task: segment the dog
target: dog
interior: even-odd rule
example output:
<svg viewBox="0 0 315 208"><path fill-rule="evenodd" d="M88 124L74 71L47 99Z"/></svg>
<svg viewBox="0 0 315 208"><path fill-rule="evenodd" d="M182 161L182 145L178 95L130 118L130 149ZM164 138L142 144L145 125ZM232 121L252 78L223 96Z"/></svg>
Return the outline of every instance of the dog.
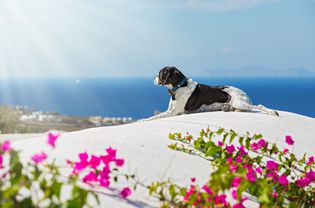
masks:
<svg viewBox="0 0 315 208"><path fill-rule="evenodd" d="M171 97L167 111L144 120L149 120L174 116L182 114L213 111L222 111L226 112L233 111L257 111L276 116L280 116L277 111L267 108L262 105L253 105L248 95L242 90L232 86L209 86L195 82L191 79L189 79L181 72L177 68L172 66L168 66L161 69L154 80L154 84L160 86L166 86Z"/></svg>

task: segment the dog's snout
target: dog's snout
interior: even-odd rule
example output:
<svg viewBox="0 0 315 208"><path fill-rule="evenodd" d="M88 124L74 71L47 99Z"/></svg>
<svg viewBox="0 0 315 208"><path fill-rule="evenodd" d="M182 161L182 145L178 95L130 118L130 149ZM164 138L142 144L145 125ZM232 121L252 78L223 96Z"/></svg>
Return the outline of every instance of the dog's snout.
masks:
<svg viewBox="0 0 315 208"><path fill-rule="evenodd" d="M159 77L157 75L154 80L154 84L156 85L160 85L159 81Z"/></svg>

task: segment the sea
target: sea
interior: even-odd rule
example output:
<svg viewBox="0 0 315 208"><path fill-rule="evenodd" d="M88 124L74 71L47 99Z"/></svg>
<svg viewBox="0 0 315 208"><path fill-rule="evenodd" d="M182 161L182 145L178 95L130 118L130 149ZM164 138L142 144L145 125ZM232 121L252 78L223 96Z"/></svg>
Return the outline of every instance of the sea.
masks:
<svg viewBox="0 0 315 208"><path fill-rule="evenodd" d="M145 118L153 115L155 111L166 111L170 99L166 87L158 86L154 86L152 78L95 78L73 79L68 78L60 79L4 79L0 80L0 104L14 106L24 106L30 109L46 112L55 112L66 115L87 116L120 117L131 117L135 119ZM315 78L213 78L197 77L193 79L200 83L216 86L221 85L231 85L242 89L248 94L254 104L261 104L269 108L280 110L293 112L315 118Z"/></svg>

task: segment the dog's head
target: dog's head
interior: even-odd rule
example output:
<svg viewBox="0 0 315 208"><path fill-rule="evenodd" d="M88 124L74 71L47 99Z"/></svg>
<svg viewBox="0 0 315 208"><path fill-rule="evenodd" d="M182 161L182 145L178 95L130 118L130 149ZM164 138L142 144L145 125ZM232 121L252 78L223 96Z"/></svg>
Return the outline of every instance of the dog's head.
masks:
<svg viewBox="0 0 315 208"><path fill-rule="evenodd" d="M163 86L174 87L178 85L182 80L187 79L176 67L172 67L168 66L169 67L165 67L160 70L158 76L156 76L154 80L154 84Z"/></svg>

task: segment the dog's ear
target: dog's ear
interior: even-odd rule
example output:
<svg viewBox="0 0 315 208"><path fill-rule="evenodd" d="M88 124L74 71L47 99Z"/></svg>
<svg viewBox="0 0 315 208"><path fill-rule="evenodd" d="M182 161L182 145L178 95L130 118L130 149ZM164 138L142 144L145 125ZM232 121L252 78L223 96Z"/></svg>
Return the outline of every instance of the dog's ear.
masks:
<svg viewBox="0 0 315 208"><path fill-rule="evenodd" d="M162 78L163 76L162 83L164 85L169 84L169 80L171 73L170 75L170 71L165 71L164 70L163 74Z"/></svg>

